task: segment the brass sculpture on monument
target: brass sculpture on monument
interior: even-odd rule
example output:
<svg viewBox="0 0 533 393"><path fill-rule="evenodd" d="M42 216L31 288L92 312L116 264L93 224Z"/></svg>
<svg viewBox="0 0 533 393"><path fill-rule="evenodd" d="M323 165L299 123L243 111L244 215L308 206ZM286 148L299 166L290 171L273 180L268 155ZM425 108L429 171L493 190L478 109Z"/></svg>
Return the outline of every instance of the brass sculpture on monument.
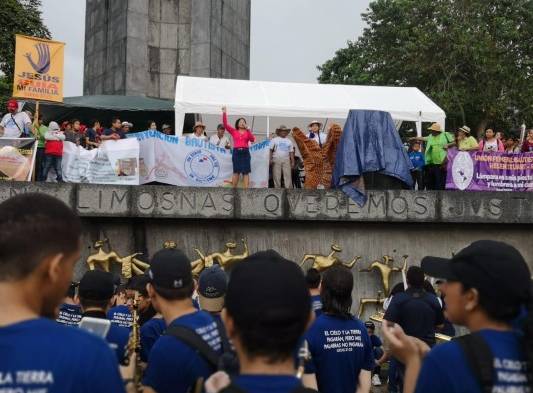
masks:
<svg viewBox="0 0 533 393"><path fill-rule="evenodd" d="M242 238L243 248L243 252L240 254L233 254L233 250L238 246L235 242L227 242L225 245L225 250L221 252L215 252L207 255L197 248L194 249L198 254L200 258L191 262L191 265L193 276L199 276L203 270L212 266L216 263L220 265L222 269L227 270L231 269L236 263L240 262L250 255L246 239Z"/></svg>
<svg viewBox="0 0 533 393"><path fill-rule="evenodd" d="M342 248L338 244L334 243L331 246L331 250L330 254L326 255L314 254L305 254L299 266L303 266L306 261L310 259L313 261L312 267L320 272L322 272L327 269L334 265L339 264L343 265L348 268L352 268L358 261L362 257L356 256L351 262L342 262L335 254L342 251Z"/></svg>
<svg viewBox="0 0 533 393"><path fill-rule="evenodd" d="M368 268L362 269L359 272L370 272L375 269L380 274L384 297L382 297L382 292L378 290L378 294L376 298L361 298L359 304L358 316L360 319L364 312L365 306L368 304L374 304L379 305L383 303L386 298L390 295L390 284L391 274L394 272L400 272L405 275L407 267L407 261L408 255L403 256L403 267L393 267L394 258L390 256L386 255L382 257L382 261L377 260L372 262Z"/></svg>
<svg viewBox="0 0 533 393"><path fill-rule="evenodd" d="M134 275L142 275L149 268L149 264L138 259L137 256L142 255L142 253L135 253L122 258L115 251L111 250L107 252L104 251L104 245L109 243L108 238L103 240L99 240L94 243L94 248L96 249L96 253L92 254L88 257L86 262L90 270L95 270L97 267L107 272L111 272L111 263L121 264L121 274L125 279L129 279Z"/></svg>

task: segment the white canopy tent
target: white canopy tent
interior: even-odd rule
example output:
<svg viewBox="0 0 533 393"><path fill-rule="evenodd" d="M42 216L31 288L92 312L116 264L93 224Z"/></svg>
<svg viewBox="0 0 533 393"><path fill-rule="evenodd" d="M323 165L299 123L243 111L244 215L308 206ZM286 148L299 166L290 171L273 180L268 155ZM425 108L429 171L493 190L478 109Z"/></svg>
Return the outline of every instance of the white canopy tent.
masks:
<svg viewBox="0 0 533 393"><path fill-rule="evenodd" d="M228 113L249 116L261 116L283 118L314 118L319 119L328 118L345 119L350 109L377 110L389 112L395 121L412 121L417 123L417 134L421 135L421 122L438 122L444 129L446 113L417 88L402 87L362 86L269 82L177 76L175 101L176 133L181 135L186 113L220 115L222 106L227 105Z"/></svg>

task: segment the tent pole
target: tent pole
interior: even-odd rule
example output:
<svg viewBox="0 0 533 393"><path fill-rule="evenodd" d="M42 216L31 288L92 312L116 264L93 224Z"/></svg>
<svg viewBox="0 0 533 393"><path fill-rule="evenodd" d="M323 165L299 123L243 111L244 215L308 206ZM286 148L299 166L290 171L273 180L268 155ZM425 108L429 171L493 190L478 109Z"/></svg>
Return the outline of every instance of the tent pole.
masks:
<svg viewBox="0 0 533 393"><path fill-rule="evenodd" d="M419 112L419 116L418 120L416 124L417 132L417 137L422 137L422 119L421 112Z"/></svg>

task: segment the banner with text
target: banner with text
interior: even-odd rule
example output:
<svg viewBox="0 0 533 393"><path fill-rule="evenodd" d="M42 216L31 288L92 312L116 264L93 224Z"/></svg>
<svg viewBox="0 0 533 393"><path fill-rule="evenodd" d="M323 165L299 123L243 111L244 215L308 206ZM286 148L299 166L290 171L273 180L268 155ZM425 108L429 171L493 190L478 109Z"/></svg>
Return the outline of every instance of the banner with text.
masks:
<svg viewBox="0 0 533 393"><path fill-rule="evenodd" d="M198 187L230 187L232 175L232 157L231 150L221 148L202 140L186 137L169 136L156 131L147 131L135 134L140 146L140 184L145 184L154 181L171 185ZM269 141L264 141L250 146L251 162L250 187L255 188L263 188L268 187L269 166Z"/></svg>
<svg viewBox="0 0 533 393"><path fill-rule="evenodd" d="M15 68L14 72L13 93L14 97L26 98L30 99L63 102L63 78L64 56L64 43L20 35L16 35Z"/></svg>
<svg viewBox="0 0 533 393"><path fill-rule="evenodd" d="M31 138L0 138L0 180L30 181L32 178L37 146L35 139Z"/></svg>
<svg viewBox="0 0 533 393"><path fill-rule="evenodd" d="M448 151L448 159L446 189L450 189L480 191L533 191L533 153L510 154L499 152L468 152L452 149Z"/></svg>
<svg viewBox="0 0 533 393"><path fill-rule="evenodd" d="M62 164L63 178L65 182L82 183L109 184L139 185L139 143L134 137L122 140L104 142L99 148L91 150L87 150L70 142L64 142Z"/></svg>

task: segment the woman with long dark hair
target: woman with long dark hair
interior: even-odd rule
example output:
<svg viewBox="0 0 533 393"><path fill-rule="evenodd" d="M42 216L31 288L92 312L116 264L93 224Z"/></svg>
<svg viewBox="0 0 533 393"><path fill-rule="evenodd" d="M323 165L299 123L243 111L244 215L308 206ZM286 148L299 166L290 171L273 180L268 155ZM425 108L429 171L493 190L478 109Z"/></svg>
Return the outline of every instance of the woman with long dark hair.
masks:
<svg viewBox="0 0 533 393"><path fill-rule="evenodd" d="M249 147L250 142L255 142L255 137L252 132L247 126L246 119L240 117L235 123L235 127L230 126L227 119L226 107L222 107L223 117L223 124L225 128L231 135L233 139L234 145L232 157L233 167L233 171L232 184L233 188L237 187L241 174L243 177L243 188L249 188L249 175L251 171L251 157Z"/></svg>
<svg viewBox="0 0 533 393"><path fill-rule="evenodd" d="M371 342L365 326L362 322L351 314L353 282L353 276L349 269L341 265L335 265L323 273L320 291L322 303L322 314L318 316L306 335L306 339L312 358L311 363L305 373L315 373L319 392L366 392L370 391L371 373L375 366L375 362Z"/></svg>
<svg viewBox="0 0 533 393"><path fill-rule="evenodd" d="M484 240L475 242L450 258L425 257L422 261L422 268L426 274L446 280L441 289L446 298L446 315L452 323L466 326L472 334L436 346L428 353L429 348L422 342L406 335L398 325L386 324L382 329L394 355L406 365L404 393L428 393L437 391L441 393L530 392L533 385L533 295L530 269L519 251L506 243Z"/></svg>

